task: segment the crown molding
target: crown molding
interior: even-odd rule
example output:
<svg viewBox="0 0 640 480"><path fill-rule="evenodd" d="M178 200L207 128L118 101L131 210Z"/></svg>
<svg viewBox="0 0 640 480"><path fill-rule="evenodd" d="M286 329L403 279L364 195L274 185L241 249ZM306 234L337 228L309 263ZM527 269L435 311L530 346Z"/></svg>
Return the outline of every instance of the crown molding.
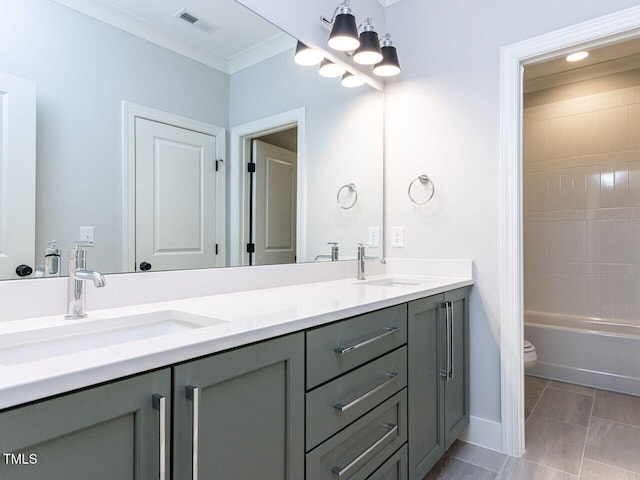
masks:
<svg viewBox="0 0 640 480"><path fill-rule="evenodd" d="M141 19L132 16L115 7L105 3L92 0L54 0L55 2L157 45L203 64L227 74L231 74L267 59L272 56L295 46L295 41L285 34L279 34L264 42L237 54L227 59L216 55L205 49L182 39Z"/></svg>

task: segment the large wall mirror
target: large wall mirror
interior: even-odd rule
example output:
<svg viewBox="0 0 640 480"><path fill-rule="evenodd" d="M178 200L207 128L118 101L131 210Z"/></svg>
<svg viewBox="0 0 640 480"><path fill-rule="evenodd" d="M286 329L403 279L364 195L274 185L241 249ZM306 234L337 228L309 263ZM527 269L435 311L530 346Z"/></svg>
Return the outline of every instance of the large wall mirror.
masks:
<svg viewBox="0 0 640 480"><path fill-rule="evenodd" d="M319 77L316 67L301 67L293 62L296 40L232 0L58 0L0 0L6 9L0 20L0 108L15 114L15 88L11 82L23 80L35 87L35 134L23 136L21 150L5 148L19 143L12 138L22 119L5 114L0 121L0 200L0 278L18 278L15 267L28 264L34 271L27 278L41 274L50 242L56 241L61 253L61 275L66 275L67 252L74 241L94 237L94 247L88 251L88 268L108 273L322 261L332 252L328 242L339 242L340 259L355 258L357 242L374 242L367 253L382 255L383 197L383 94L367 85L351 89L342 87L339 80ZM28 138L35 138L35 167L30 167ZM24 201L31 182L35 182L35 202ZM15 245L26 247L26 253L14 254ZM15 164L22 164L26 172L16 173Z"/></svg>

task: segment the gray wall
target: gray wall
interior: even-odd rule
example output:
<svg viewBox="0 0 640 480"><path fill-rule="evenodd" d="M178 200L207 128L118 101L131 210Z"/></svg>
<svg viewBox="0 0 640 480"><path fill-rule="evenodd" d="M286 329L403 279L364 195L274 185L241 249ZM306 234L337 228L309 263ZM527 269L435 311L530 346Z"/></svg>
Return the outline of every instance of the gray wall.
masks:
<svg viewBox="0 0 640 480"><path fill-rule="evenodd" d="M89 266L105 272L121 272L122 256L121 102L125 100L222 126L228 127L228 75L157 46L48 0L21 0L17 2L1 0L5 13L0 18L0 70L35 81L37 92L37 210L36 261L41 264L46 240L59 240L64 252L78 236L80 226L95 226L96 247L89 252Z"/></svg>

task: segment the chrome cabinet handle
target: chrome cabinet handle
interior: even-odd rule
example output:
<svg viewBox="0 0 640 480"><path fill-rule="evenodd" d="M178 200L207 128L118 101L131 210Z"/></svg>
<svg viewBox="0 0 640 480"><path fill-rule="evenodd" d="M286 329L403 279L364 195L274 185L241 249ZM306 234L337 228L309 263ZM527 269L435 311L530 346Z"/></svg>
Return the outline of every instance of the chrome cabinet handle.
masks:
<svg viewBox="0 0 640 480"><path fill-rule="evenodd" d="M345 354L352 351L367 345L371 343L381 339L398 331L398 327L383 327L383 333L374 335L356 344L344 347L338 347L334 349L335 352L341 354Z"/></svg>
<svg viewBox="0 0 640 480"><path fill-rule="evenodd" d="M442 317L442 322L444 325L444 342L441 338L441 346L443 346L444 358L440 354L440 360L445 364L440 366L440 377L444 380L448 380L449 370L449 345L449 335L450 337L449 329L448 312L447 303L442 302L441 307L441 311L444 311L444 317Z"/></svg>
<svg viewBox="0 0 640 480"><path fill-rule="evenodd" d="M154 409L158 410L159 420L159 480L166 480L166 421L165 417L166 407L166 398L158 394L154 394L152 397L152 404Z"/></svg>
<svg viewBox="0 0 640 480"><path fill-rule="evenodd" d="M373 395L377 392L384 388L393 381L398 374L397 372L385 372L385 376L389 377L389 378L377 386L347 403L342 402L334 405L334 408L342 412L343 412L356 405L367 398Z"/></svg>
<svg viewBox="0 0 640 480"><path fill-rule="evenodd" d="M186 387L186 398L192 402L192 476L192 480L198 480L198 459L199 437L199 432L198 428L199 422L199 389L190 385Z"/></svg>
<svg viewBox="0 0 640 480"><path fill-rule="evenodd" d="M389 431L368 448L345 467L334 466L331 470L333 474L339 478L348 473L349 469L350 470L359 463L373 451L391 437L397 434L398 426L396 425L386 423L384 426Z"/></svg>
<svg viewBox="0 0 640 480"><path fill-rule="evenodd" d="M448 300L447 305L447 315L449 323L449 330L450 334L449 339L449 363L448 378L453 380L454 376L454 357L455 359L454 350L454 328L453 309L452 302Z"/></svg>

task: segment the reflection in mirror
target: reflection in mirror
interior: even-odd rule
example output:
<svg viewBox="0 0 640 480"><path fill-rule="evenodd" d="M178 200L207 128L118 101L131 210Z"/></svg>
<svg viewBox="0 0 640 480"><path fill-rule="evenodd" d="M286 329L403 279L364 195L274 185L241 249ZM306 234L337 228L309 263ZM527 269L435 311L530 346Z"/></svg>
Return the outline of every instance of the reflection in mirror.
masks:
<svg viewBox="0 0 640 480"><path fill-rule="evenodd" d="M26 255L0 263L0 278L17 278L15 269L22 263L33 267L31 277L42 272L47 247L55 240L61 251L61 274L66 275L67 251L73 241L94 237L95 245L88 253L88 267L106 273L313 261L318 255L331 254L330 242L339 242L340 259L355 258L357 242L367 242L371 231L382 229L382 94L367 86L345 90L336 79L321 78L316 67L300 67L293 62L296 41L232 0L178 2L145 0L73 1L75 10L63 4L68 0L0 0L11 14L0 18L0 72L35 85L36 109L35 230L11 228L5 215L0 218L0 233L35 244ZM358 202L352 209L341 209L335 200L339 188L352 182L358 186ZM2 211L27 218L29 207L19 202L3 205ZM184 8L202 19L193 26L174 15ZM367 250L381 255L382 243ZM20 154L8 160L20 163Z"/></svg>

